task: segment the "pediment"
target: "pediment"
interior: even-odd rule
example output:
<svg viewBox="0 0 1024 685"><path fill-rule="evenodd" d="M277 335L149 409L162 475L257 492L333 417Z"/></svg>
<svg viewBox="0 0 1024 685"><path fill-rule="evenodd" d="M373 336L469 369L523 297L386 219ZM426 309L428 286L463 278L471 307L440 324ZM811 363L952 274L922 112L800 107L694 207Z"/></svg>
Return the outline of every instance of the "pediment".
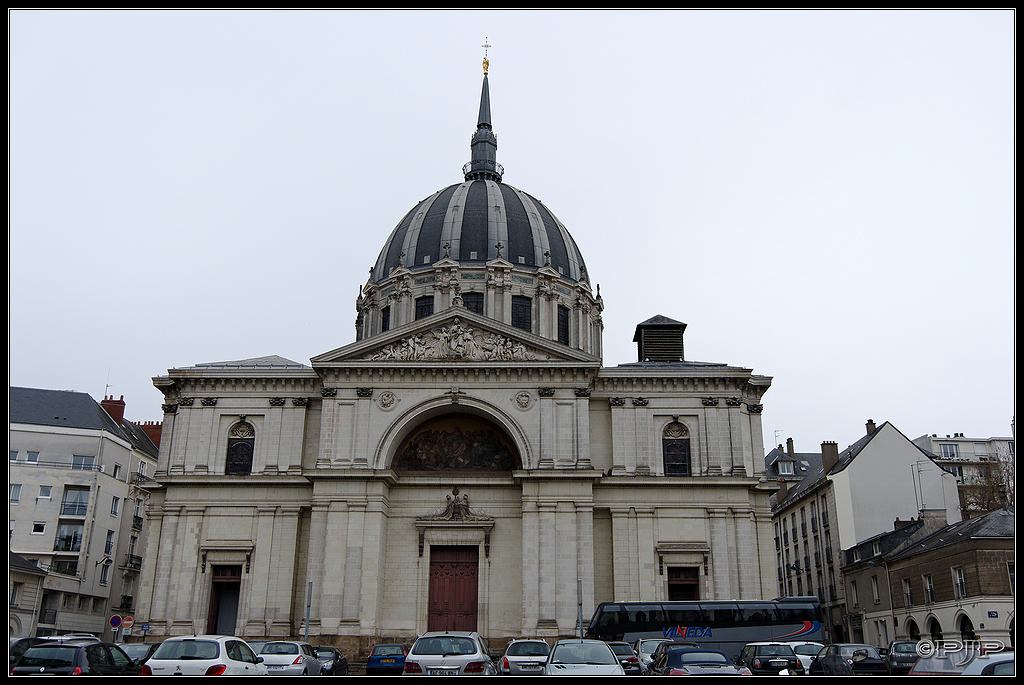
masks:
<svg viewBox="0 0 1024 685"><path fill-rule="evenodd" d="M497 362L507 363L528 362L570 362L600 365L600 360L579 350L573 349L493 320L460 307L454 307L447 310L405 325L395 329L314 357L311 361L316 367L344 362L364 362L377 364L391 362L452 363Z"/></svg>

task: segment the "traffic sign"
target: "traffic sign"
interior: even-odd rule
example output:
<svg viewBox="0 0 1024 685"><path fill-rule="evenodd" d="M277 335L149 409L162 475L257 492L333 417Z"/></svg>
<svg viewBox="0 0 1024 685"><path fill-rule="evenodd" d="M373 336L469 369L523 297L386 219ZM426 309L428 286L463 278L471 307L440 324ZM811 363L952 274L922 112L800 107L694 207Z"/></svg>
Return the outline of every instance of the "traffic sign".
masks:
<svg viewBox="0 0 1024 685"><path fill-rule="evenodd" d="M122 625L126 630L132 627L134 623L134 620L132 616L126 616L122 618Z"/></svg>
<svg viewBox="0 0 1024 685"><path fill-rule="evenodd" d="M118 628L121 624L122 620L121 616L117 615L113 615L110 619L109 623L112 628Z"/></svg>

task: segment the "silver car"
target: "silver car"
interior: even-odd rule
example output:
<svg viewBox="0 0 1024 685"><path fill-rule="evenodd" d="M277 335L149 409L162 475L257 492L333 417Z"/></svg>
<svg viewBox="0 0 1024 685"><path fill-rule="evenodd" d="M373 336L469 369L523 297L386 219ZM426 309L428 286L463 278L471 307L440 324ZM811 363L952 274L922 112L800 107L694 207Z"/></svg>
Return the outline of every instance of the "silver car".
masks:
<svg viewBox="0 0 1024 685"><path fill-rule="evenodd" d="M418 637L406 657L404 671L404 675L497 675L497 670L491 660L481 637L478 633L465 631L428 632Z"/></svg>
<svg viewBox="0 0 1024 685"><path fill-rule="evenodd" d="M293 641L273 641L265 643L260 652L260 656L270 675L322 675L323 667L314 649L309 643Z"/></svg>
<svg viewBox="0 0 1024 685"><path fill-rule="evenodd" d="M504 675L542 675L544 666L550 649L546 641L535 639L520 639L510 641L506 648L505 652L498 664L499 672Z"/></svg>

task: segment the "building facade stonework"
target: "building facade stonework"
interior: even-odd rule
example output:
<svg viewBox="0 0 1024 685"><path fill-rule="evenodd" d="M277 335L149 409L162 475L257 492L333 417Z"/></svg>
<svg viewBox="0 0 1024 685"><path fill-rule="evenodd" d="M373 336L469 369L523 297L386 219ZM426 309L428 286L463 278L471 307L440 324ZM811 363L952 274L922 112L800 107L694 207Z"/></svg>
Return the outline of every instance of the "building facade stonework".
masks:
<svg viewBox="0 0 1024 685"><path fill-rule="evenodd" d="M356 301L356 340L302 364L275 356L174 369L153 381L166 397L159 465L148 508L150 534L139 615L152 637L220 631L252 638L306 635L322 643L363 645L382 639L407 639L431 629L475 629L494 644L513 636L554 637L579 633L579 614L587 621L598 602L614 600L759 599L776 596L769 497L777 485L764 479L761 401L772 379L729 364L686 361L681 353L685 325L659 315L637 325L638 362L609 368L602 365L603 303L566 228L538 200L502 182L491 128L487 76L465 182L439 191L410 211L390 235Z"/></svg>

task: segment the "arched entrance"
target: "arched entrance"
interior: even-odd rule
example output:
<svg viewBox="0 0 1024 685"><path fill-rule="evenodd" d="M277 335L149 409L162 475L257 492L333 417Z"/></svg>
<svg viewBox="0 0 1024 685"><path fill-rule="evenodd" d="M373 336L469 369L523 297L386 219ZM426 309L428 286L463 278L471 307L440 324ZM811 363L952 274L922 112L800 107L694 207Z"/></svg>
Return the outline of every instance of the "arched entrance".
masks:
<svg viewBox="0 0 1024 685"><path fill-rule="evenodd" d="M515 445L501 427L482 416L466 412L452 412L433 417L409 432L401 442L392 461L392 468L397 471L426 472L443 471L508 472L520 467L521 461Z"/></svg>
<svg viewBox="0 0 1024 685"><path fill-rule="evenodd" d="M457 486L461 475L478 485L481 476L506 477L521 466L519 450L504 428L486 416L460 407L458 411L428 412L421 422L407 429L391 460L391 468L407 483L414 486L419 476L428 476L427 481L435 481L439 472L456 487L445 498L445 505L434 512L425 512L416 522L426 577L426 630L431 631L456 630L477 631L479 620L487 620L478 614L481 598L486 595L487 584L483 579L480 565L488 554L493 519L476 513L470 505L469 496Z"/></svg>

